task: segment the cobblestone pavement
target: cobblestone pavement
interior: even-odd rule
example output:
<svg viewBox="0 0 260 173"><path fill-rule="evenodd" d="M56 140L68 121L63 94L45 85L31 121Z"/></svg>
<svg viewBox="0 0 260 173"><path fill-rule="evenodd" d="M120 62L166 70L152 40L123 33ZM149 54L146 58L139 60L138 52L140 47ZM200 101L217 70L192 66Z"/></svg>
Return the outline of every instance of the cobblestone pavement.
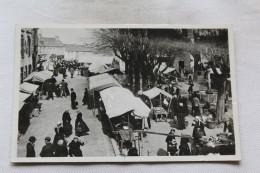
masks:
<svg viewBox="0 0 260 173"><path fill-rule="evenodd" d="M54 129L58 121L62 121L62 116L65 110L69 108L72 120L71 123L73 127L73 134L66 140L69 142L73 139L74 135L74 128L77 113L76 110L72 110L71 107L70 97L64 98L58 98L54 97L54 100L41 100L42 106L42 111L39 116L31 119L31 123L25 135L20 136L18 143L18 157L26 157L26 145L30 136L33 135L37 138L35 145L36 157L39 157L39 154L42 148L45 144L44 138L47 136L51 137L53 141L53 139L55 134ZM81 76L77 76L75 71L75 76L72 80L69 73L67 80L69 88L74 88L77 95L77 100L79 104L78 109L82 112L83 116L83 120L86 122L90 129L89 135L84 136L79 138L86 143L81 148L84 156L114 156L114 153L110 138L109 138L103 133L102 128L101 122L95 117L92 110L87 109L87 106L82 106L82 101L84 90L87 85L87 79ZM61 75L57 76L57 81L61 80Z"/></svg>

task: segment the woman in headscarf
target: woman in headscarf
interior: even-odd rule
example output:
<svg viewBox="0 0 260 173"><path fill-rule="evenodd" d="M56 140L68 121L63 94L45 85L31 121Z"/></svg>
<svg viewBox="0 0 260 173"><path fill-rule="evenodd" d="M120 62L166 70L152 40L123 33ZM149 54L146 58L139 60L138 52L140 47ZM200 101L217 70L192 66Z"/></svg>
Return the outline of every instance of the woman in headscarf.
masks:
<svg viewBox="0 0 260 173"><path fill-rule="evenodd" d="M80 146L83 146L84 144L84 142L80 140L79 140L77 136L76 135L70 143L69 146L69 155L72 157L81 157L83 156L82 154L82 150L81 152Z"/></svg>
<svg viewBox="0 0 260 173"><path fill-rule="evenodd" d="M89 89L85 88L84 96L82 101L83 103L83 105L87 105L88 103L88 90Z"/></svg>
<svg viewBox="0 0 260 173"><path fill-rule="evenodd" d="M182 156L187 155L191 155L191 152L189 144L188 146L189 140L188 138L181 138L179 149L179 155Z"/></svg>
<svg viewBox="0 0 260 173"><path fill-rule="evenodd" d="M64 135L65 137L64 132L64 130L62 126L62 123L61 122L57 122L57 127L55 127L54 131L55 129L55 134L53 142L54 145L57 146L59 140L64 140Z"/></svg>
<svg viewBox="0 0 260 173"><path fill-rule="evenodd" d="M87 135L87 131L88 132L90 131L87 125L83 120L82 117L82 113L80 112L78 112L76 121L75 122L75 132L76 136L77 136L81 137L79 136Z"/></svg>

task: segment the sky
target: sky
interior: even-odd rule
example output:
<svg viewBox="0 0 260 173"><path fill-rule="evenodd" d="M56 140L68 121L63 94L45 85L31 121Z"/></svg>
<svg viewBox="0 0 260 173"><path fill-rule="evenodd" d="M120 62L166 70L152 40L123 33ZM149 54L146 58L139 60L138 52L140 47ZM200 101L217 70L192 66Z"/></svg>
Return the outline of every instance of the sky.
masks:
<svg viewBox="0 0 260 173"><path fill-rule="evenodd" d="M58 36L62 43L67 44L76 44L80 45L93 42L94 38L95 38L94 33L95 29L71 29L51 28L42 28L38 31L42 34L42 37L51 37Z"/></svg>

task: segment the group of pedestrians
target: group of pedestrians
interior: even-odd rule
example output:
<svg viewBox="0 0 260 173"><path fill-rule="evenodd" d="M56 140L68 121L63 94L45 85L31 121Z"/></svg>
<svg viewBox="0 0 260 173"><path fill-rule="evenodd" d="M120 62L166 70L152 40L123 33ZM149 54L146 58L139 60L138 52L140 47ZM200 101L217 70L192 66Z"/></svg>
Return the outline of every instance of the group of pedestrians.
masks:
<svg viewBox="0 0 260 173"><path fill-rule="evenodd" d="M43 146L41 151L39 155L42 157L67 157L68 155L71 157L82 157L83 155L81 150L80 147L84 145L84 142L79 139L80 136L88 135L89 129L87 125L83 120L82 117L82 113L78 111L77 117L75 121L75 136L74 136L72 141L68 144L67 139L68 138L72 135L73 128L71 124L71 118L69 110L66 110L63 114L62 119L62 123L60 122L57 123L57 127L54 128L55 134L53 141L53 143L51 143L51 138L46 136L45 141L45 145ZM34 136L30 136L26 147L27 151L26 157L36 157L35 149L35 143L36 139Z"/></svg>

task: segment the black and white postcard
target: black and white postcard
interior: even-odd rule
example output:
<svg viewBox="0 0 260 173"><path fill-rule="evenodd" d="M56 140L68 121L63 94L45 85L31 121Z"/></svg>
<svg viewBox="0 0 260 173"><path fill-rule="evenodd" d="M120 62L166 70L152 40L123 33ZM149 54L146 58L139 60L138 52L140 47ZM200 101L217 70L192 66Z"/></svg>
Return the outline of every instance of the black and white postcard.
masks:
<svg viewBox="0 0 260 173"><path fill-rule="evenodd" d="M241 160L237 104L234 49L232 28L228 25L89 25L21 25L16 25L15 48L15 62L12 135L11 162L161 162L184 161L236 161Z"/></svg>

